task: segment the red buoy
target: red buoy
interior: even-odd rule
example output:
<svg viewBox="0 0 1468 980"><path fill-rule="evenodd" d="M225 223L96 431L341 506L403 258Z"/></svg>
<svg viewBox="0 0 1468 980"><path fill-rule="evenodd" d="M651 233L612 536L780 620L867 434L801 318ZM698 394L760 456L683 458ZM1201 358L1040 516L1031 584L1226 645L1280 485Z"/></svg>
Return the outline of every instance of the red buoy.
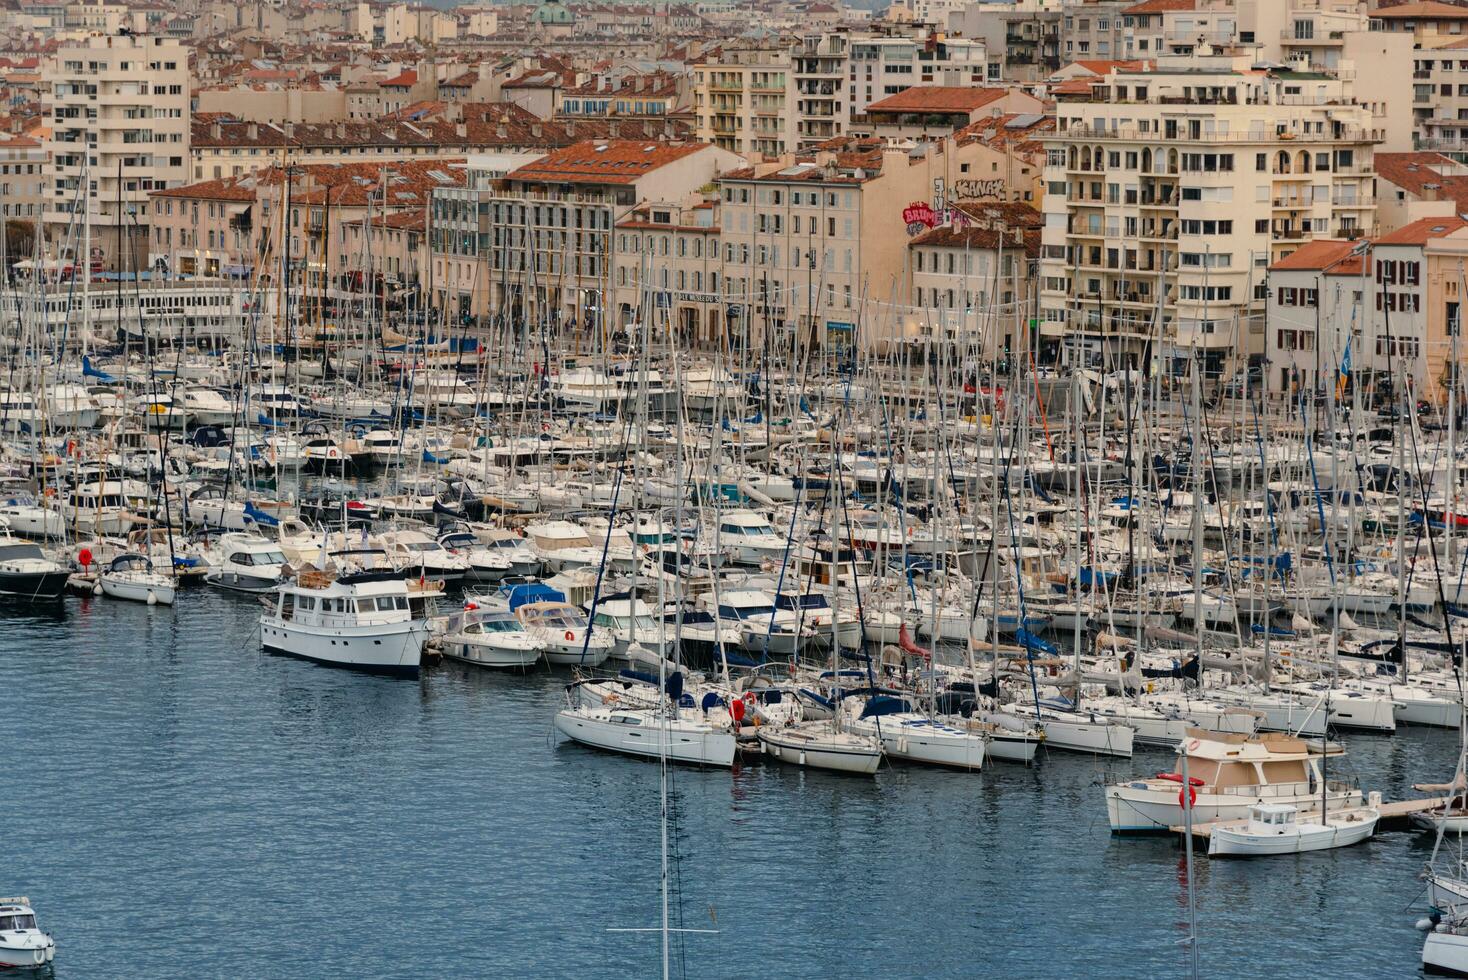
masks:
<svg viewBox="0 0 1468 980"><path fill-rule="evenodd" d="M745 705L743 701L739 699L732 699L728 708L737 726L741 723L745 714Z"/></svg>
<svg viewBox="0 0 1468 980"><path fill-rule="evenodd" d="M92 552L87 548L82 548L78 555L78 561L84 569L91 565L93 558Z"/></svg>

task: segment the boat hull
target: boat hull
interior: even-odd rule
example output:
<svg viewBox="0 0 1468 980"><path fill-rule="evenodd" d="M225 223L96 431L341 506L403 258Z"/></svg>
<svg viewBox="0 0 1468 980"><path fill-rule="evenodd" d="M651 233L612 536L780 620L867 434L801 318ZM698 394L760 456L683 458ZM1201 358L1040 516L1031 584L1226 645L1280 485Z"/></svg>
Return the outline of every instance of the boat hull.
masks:
<svg viewBox="0 0 1468 980"><path fill-rule="evenodd" d="M411 677L418 676L422 649L427 636L426 626L418 622L394 624L392 630L381 627L301 629L269 615L261 619L260 629L262 648L270 652L305 659L324 665L375 673Z"/></svg>
<svg viewBox="0 0 1468 980"><path fill-rule="evenodd" d="M557 713L554 722L557 731L580 744L609 751L649 758L667 758L676 763L731 767L735 754L735 737L732 732L687 727L675 723L665 727L652 718L649 724L628 724L614 719L635 716L615 712L595 713L577 709L566 709Z"/></svg>

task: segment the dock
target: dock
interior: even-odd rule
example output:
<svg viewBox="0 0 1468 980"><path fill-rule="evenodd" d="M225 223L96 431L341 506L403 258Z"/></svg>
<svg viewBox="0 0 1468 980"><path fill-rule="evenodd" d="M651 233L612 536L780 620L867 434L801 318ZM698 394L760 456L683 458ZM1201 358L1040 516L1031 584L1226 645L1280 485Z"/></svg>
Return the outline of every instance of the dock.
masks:
<svg viewBox="0 0 1468 980"><path fill-rule="evenodd" d="M1445 805L1448 800L1443 797L1435 797L1380 803L1377 808L1380 814L1377 831L1397 831L1411 829L1411 815ZM1195 839L1205 841L1211 836L1212 828L1221 823L1233 823L1237 821L1211 821L1193 824L1192 832ZM1300 811L1300 817L1320 817L1320 807ZM1179 835L1186 834L1184 826L1172 826L1168 831Z"/></svg>

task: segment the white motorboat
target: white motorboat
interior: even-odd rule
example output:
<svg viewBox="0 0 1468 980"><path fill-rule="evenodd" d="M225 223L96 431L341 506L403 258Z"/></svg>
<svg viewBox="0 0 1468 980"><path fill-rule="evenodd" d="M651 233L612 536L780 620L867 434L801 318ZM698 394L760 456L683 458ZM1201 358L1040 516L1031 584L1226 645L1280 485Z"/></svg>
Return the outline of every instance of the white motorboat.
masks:
<svg viewBox="0 0 1468 980"><path fill-rule="evenodd" d="M1280 734L1247 736L1212 733L1194 729L1178 748L1179 759L1173 771L1107 786L1105 793L1108 817L1113 833L1164 832L1183 825L1183 799L1190 799L1194 823L1209 823L1247 818L1250 808L1264 802L1308 805L1322 798L1321 749L1300 739ZM1362 794L1353 784L1331 781L1324 790L1327 809L1359 808L1362 804ZM1333 744L1324 750L1336 756L1342 752ZM1186 764L1188 785L1183 783Z"/></svg>
<svg viewBox="0 0 1468 980"><path fill-rule="evenodd" d="M19 968L40 968L54 961L56 949L55 939L37 927L36 916L28 898L22 896L0 898L0 967Z"/></svg>
<svg viewBox="0 0 1468 980"><path fill-rule="evenodd" d="M1286 803L1258 803L1251 808L1245 821L1216 823L1209 827L1209 857L1227 856L1246 857L1292 854L1343 847L1362 842L1373 835L1380 815L1374 804L1379 803L1379 795L1373 794L1372 806L1329 811L1322 821L1318 810L1302 812L1297 805Z"/></svg>
<svg viewBox="0 0 1468 980"><path fill-rule="evenodd" d="M758 731L758 737L765 753L780 761L807 767L871 776L877 772L883 756L882 742L874 736L836 729L829 720L802 721L785 727L763 726Z"/></svg>
<svg viewBox="0 0 1468 980"><path fill-rule="evenodd" d="M787 539L777 532L767 518L751 510L730 510L719 514L718 541L720 546L729 556L732 561L740 564L758 566L765 561L781 562L787 548Z"/></svg>
<svg viewBox="0 0 1468 980"><path fill-rule="evenodd" d="M153 562L143 554L125 553L114 558L107 569L98 576L97 587L102 593L112 598L141 602L151 605L172 605L175 597L175 580L154 570Z"/></svg>
<svg viewBox="0 0 1468 980"><path fill-rule="evenodd" d="M607 633L592 631L584 611L563 599L551 599L529 602L514 607L515 614L527 631L541 642L547 662L553 665L595 667L604 662L613 652L616 640Z"/></svg>
<svg viewBox="0 0 1468 980"><path fill-rule="evenodd" d="M541 660L545 648L537 637L525 629L519 620L510 612L484 609L467 609L450 617L441 641L444 656L477 666L507 669L527 669Z"/></svg>
<svg viewBox="0 0 1468 980"><path fill-rule="evenodd" d="M219 560L205 578L206 583L221 588L243 592L262 593L271 591L281 582L287 559L279 544L254 533L226 533L219 538L218 547Z"/></svg>
<svg viewBox="0 0 1468 980"><path fill-rule="evenodd" d="M466 566L463 577L466 581L485 583L499 582L511 573L512 562L500 549L486 545L470 530L460 528L441 533L437 539L438 543L452 555L464 561Z"/></svg>
<svg viewBox="0 0 1468 980"><path fill-rule="evenodd" d="M614 641L613 656L629 661L629 649L635 646L643 647L656 656L671 658L676 648L676 637L673 630L667 627L653 608L644 600L621 594L601 598L593 604L591 621L595 631L605 631Z"/></svg>
<svg viewBox="0 0 1468 980"><path fill-rule="evenodd" d="M426 601L432 593L402 578L397 570L370 570L340 575L308 569L278 589L277 603L260 617L261 644L267 650L311 660L324 664L372 672L417 676L422 648L428 636Z"/></svg>
<svg viewBox="0 0 1468 980"><path fill-rule="evenodd" d="M457 582L465 578L470 566L468 558L452 552L424 531L413 529L405 529L382 534L381 541L390 562L407 577L429 579L448 583Z"/></svg>
<svg viewBox="0 0 1468 980"><path fill-rule="evenodd" d="M41 504L29 494L16 494L0 502L0 517L13 533L29 537L60 539L65 536L67 528L65 519L59 511Z"/></svg>

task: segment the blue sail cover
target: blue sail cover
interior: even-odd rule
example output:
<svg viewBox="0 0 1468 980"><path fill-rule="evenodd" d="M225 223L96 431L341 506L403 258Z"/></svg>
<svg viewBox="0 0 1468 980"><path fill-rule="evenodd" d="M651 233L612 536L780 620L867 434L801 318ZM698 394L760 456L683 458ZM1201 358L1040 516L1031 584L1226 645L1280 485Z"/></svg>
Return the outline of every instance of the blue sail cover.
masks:
<svg viewBox="0 0 1468 980"><path fill-rule="evenodd" d="M245 517L249 520L266 527L279 527L279 521L274 515L256 508L252 502L246 502L244 509Z"/></svg>
<svg viewBox="0 0 1468 980"><path fill-rule="evenodd" d="M526 604L545 601L564 602L566 598L564 594L546 585L539 583L519 584L501 590L506 597L509 609L513 611Z"/></svg>
<svg viewBox="0 0 1468 980"><path fill-rule="evenodd" d="M1018 628L1015 633L1016 640L1023 646L1032 652L1040 652L1048 654L1054 654L1058 652L1058 647L1052 643L1034 635L1024 628Z"/></svg>
<svg viewBox="0 0 1468 980"><path fill-rule="evenodd" d="M912 708L907 701L901 698L888 696L879 696L869 699L859 718L877 717L906 712L910 712Z"/></svg>
<svg viewBox="0 0 1468 980"><path fill-rule="evenodd" d="M106 373L95 368L91 362L90 357L84 356L82 360L82 370L83 376L93 378L104 384L112 384L116 383L116 378Z"/></svg>

